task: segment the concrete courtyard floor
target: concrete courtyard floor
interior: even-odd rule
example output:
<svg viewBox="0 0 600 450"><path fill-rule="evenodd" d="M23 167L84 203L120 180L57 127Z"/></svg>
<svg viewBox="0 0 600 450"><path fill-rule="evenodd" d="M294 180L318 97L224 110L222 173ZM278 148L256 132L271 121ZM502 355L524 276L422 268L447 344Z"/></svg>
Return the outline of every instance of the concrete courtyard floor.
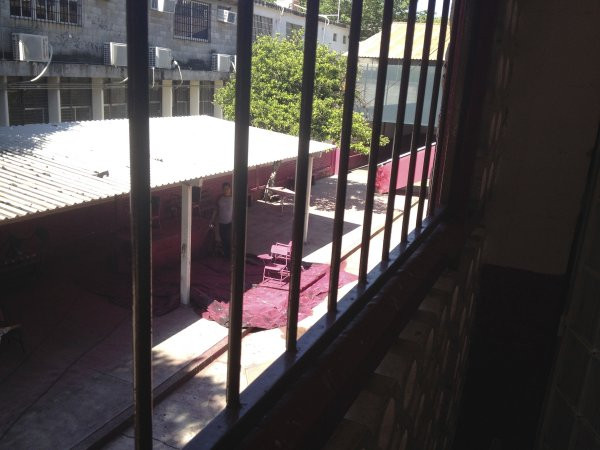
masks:
<svg viewBox="0 0 600 450"><path fill-rule="evenodd" d="M31 315L22 319L27 330L37 330L26 335L27 354L23 355L15 345L4 348L0 360L0 448L59 448L86 447L104 430L110 427L113 418L127 413L132 403L131 312L87 293L83 302L79 301L77 288L65 280L51 296L52 303L40 303L39 298L49 297L43 286L29 299ZM191 379L177 388L154 408L154 448L181 448L225 407L226 351ZM167 384L192 361L201 362L208 352L223 348L228 330L214 322L202 319L189 307L181 306L169 314L153 319L153 383L155 387ZM308 239L303 253L305 261L329 264L337 181L336 176L317 180L312 189ZM274 241L286 242L291 239L293 206L256 202L248 209L247 252L257 254L266 252ZM349 174L343 241L344 270L357 275L361 240L366 177L366 169L356 169ZM285 350L284 329L274 329L250 333L243 339L241 381L242 390ZM376 195L369 258L369 270L380 261L383 233L377 233L383 226L388 196ZM105 446L111 449L129 449L135 446L131 427ZM299 322L299 332L303 333L326 312L326 296L309 317ZM398 243L404 197L397 194L394 226L392 230L392 246ZM352 284L340 288L340 298L351 288ZM411 221L413 227L416 210L414 206Z"/></svg>

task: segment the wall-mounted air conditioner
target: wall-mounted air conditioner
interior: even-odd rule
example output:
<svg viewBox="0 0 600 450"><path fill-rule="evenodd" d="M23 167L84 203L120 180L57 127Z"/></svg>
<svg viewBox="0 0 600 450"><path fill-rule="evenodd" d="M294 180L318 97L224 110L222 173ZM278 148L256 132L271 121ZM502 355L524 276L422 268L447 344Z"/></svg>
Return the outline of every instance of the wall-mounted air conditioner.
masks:
<svg viewBox="0 0 600 450"><path fill-rule="evenodd" d="M114 42L104 43L104 64L106 65L126 67L127 65L127 44Z"/></svg>
<svg viewBox="0 0 600 450"><path fill-rule="evenodd" d="M20 61L31 61L46 62L50 59L48 39L47 36L18 33L12 33L13 45L13 51L14 59Z"/></svg>
<svg viewBox="0 0 600 450"><path fill-rule="evenodd" d="M174 13L176 5L176 0L150 0L150 9L158 11L168 13Z"/></svg>
<svg viewBox="0 0 600 450"><path fill-rule="evenodd" d="M229 72L232 68L232 62L235 62L235 55L221 54L212 54L212 70L219 72Z"/></svg>
<svg viewBox="0 0 600 450"><path fill-rule="evenodd" d="M171 69L173 60L172 55L172 50L168 48L156 47L149 47L149 67L161 68L162 69Z"/></svg>
<svg viewBox="0 0 600 450"><path fill-rule="evenodd" d="M234 24L236 23L237 13L233 11L219 7L217 10L217 19L218 21L227 23Z"/></svg>

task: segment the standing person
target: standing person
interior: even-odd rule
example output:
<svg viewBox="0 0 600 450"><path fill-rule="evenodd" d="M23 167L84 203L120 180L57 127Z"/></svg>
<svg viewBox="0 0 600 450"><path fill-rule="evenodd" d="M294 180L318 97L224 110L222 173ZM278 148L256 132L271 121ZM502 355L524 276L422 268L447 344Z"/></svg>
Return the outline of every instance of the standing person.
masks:
<svg viewBox="0 0 600 450"><path fill-rule="evenodd" d="M216 205L216 210L213 215L212 224L218 217L219 233L223 247L224 257L229 260L231 256L231 244L232 222L232 193L231 184L225 181L222 185L222 193L217 200Z"/></svg>

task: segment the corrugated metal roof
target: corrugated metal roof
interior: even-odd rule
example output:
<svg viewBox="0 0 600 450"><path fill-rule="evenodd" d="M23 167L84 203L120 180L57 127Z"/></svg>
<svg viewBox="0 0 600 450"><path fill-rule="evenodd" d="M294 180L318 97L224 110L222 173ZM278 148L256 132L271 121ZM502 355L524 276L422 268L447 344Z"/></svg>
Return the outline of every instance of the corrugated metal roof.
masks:
<svg viewBox="0 0 600 450"><path fill-rule="evenodd" d="M109 198L129 192L129 124L127 119L0 127L0 222L19 219L28 216ZM188 116L190 117L150 118L150 147L151 187L156 188L231 172L233 168L234 122L227 121L207 116ZM250 127L248 165L252 167L295 158L297 154L298 138L284 134ZM310 154L333 149L332 144L311 141ZM107 176L99 177L103 172L108 172Z"/></svg>
<svg viewBox="0 0 600 450"><path fill-rule="evenodd" d="M389 58L396 59L403 59L407 24L404 22L394 22L392 26L389 54ZM366 58L379 58L381 36L380 32L359 43L359 57ZM416 23L415 28L412 53L412 60L422 60L423 43L425 34L425 23ZM429 59L437 59L437 51L439 39L440 24L433 24L431 48ZM444 55L449 42L449 31L447 31L446 36Z"/></svg>

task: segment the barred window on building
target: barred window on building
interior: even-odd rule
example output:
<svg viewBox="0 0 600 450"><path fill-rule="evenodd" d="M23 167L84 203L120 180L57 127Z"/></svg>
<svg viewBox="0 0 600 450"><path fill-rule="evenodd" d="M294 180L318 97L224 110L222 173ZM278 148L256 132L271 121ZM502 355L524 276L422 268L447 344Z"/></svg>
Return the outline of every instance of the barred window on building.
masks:
<svg viewBox="0 0 600 450"><path fill-rule="evenodd" d="M174 16L174 36L177 38L195 40L206 42L210 42L210 19L211 13L209 4L199 2L192 0L179 0L177 3Z"/></svg>
<svg viewBox="0 0 600 450"><path fill-rule="evenodd" d="M89 78L71 78L63 77L60 81L61 115L61 122L92 120L92 104L91 81Z"/></svg>
<svg viewBox="0 0 600 450"><path fill-rule="evenodd" d="M214 116L214 82L210 81L200 81L199 86L200 91L199 94L199 115L205 115Z"/></svg>
<svg viewBox="0 0 600 450"><path fill-rule="evenodd" d="M120 85L114 85L112 86L107 86L104 90L104 119L116 119L127 118L127 87Z"/></svg>
<svg viewBox="0 0 600 450"><path fill-rule="evenodd" d="M7 77L8 89L8 102L10 125L20 125L42 123L48 123L49 118L48 109L48 92L46 86L46 80L42 79L32 88L26 85L27 78L13 77Z"/></svg>
<svg viewBox="0 0 600 450"><path fill-rule="evenodd" d="M150 117L162 117L162 90L161 86L157 84L149 89L149 111Z"/></svg>
<svg viewBox="0 0 600 450"><path fill-rule="evenodd" d="M291 37L293 33L304 28L300 25L295 24L288 22L286 22L286 37L289 38Z"/></svg>
<svg viewBox="0 0 600 450"><path fill-rule="evenodd" d="M190 92L189 81L183 81L182 83L176 82L173 83L173 95L172 116L190 116Z"/></svg>
<svg viewBox="0 0 600 450"><path fill-rule="evenodd" d="M258 36L266 35L272 36L273 32L273 19L263 16L257 15L253 15L253 23L252 38L254 42Z"/></svg>
<svg viewBox="0 0 600 450"><path fill-rule="evenodd" d="M10 15L16 17L27 18L54 22L66 24L81 25L81 0L10 0Z"/></svg>

